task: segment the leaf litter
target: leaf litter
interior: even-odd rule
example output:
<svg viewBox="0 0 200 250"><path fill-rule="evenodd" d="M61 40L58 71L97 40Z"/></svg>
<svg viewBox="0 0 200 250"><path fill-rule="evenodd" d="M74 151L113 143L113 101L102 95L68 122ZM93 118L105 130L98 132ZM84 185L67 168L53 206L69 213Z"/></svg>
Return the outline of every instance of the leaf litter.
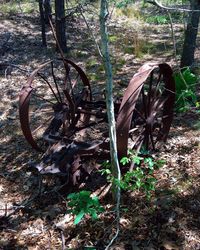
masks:
<svg viewBox="0 0 200 250"><path fill-rule="evenodd" d="M109 186L102 179L98 179L99 187L93 179L89 184L85 184L91 191L105 193L100 197L106 211L100 215L99 220L93 222L88 216L77 226L73 225L73 216L66 214L67 209L66 198L68 193L76 191L77 187L62 188L62 183L59 177L41 176L37 173L32 172L29 167L31 162L36 161L41 157L27 145L20 129L18 111L18 94L22 86L26 81L28 74L41 63L55 56L54 41L48 32L48 49L41 48L39 20L36 15L23 14L1 17L0 36L9 31L11 35L7 45L7 50L1 58L1 61L18 66L20 68L14 67L0 68L0 95L1 99L0 108L0 136L1 140L0 157L1 162L0 169L0 249L62 249L63 242L67 249L84 249L84 247L95 246L96 249L103 249L115 232L114 214L109 191L102 192ZM119 237L111 249L195 249L200 249L199 217L200 209L199 175L200 163L200 128L194 126L200 117L198 113L191 110L186 115L182 114L175 115L169 139L163 150L159 153L159 157L166 160L166 164L156 173L158 181L155 193L151 201L147 202L143 194L138 192L123 193L122 198L120 226L121 230ZM138 66L147 60L164 60L174 64L173 58L160 55L150 55L139 58L135 58L134 54L124 53L122 43L129 44L121 34L131 41L135 30L130 26L122 25L119 20L115 20L116 25L111 24L111 32L122 40L113 39L111 46L114 63L121 62L116 68L114 78L116 83L114 92L120 95L122 87L126 85ZM77 57L77 51L81 51L81 43L75 43L70 57L87 69L87 74L93 74L97 68L102 75L101 68L85 67L92 54L96 56L94 47L85 53L83 57ZM137 32L141 35L146 34L153 43L153 34L155 30L161 37L166 34L163 28L140 26ZM73 45L73 40L76 35L80 38L82 33L86 40L87 28L82 24L82 31L78 30L78 26L74 19L73 28L73 35L69 37L69 43ZM93 85L98 81L101 87L105 79L94 79L92 81ZM167 44L171 42L169 34L165 39ZM91 39L85 43L91 44ZM28 72L22 72L19 68ZM170 27L166 26L166 30Z"/></svg>

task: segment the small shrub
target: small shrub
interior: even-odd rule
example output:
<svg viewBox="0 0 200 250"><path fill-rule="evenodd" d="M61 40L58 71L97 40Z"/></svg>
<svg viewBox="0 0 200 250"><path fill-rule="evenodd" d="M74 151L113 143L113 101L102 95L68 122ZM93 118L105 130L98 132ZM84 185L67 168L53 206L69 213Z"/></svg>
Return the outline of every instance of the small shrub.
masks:
<svg viewBox="0 0 200 250"><path fill-rule="evenodd" d="M32 13L38 9L38 5L37 2L31 2L27 1L23 0L25 1L11 1L0 4L0 12L4 13L5 14L13 15L19 13L25 13L29 14Z"/></svg>
<svg viewBox="0 0 200 250"><path fill-rule="evenodd" d="M154 176L155 170L160 169L158 168L162 167L165 162L165 161L161 159L155 160L152 156L148 155L145 153L146 156L136 154L133 150L129 150L128 157L123 157L120 161L121 164L125 166L125 165L133 163L135 165L133 170L131 171L126 172L122 177L120 181L112 176L111 170L110 169L110 165L109 161L104 162L103 165L104 169L100 170L101 173L106 175L109 182L115 182L115 184L120 186L123 190L129 191L133 191L138 190L144 192L145 192L147 199L151 199L151 192L155 190L155 185L157 181L157 180Z"/></svg>
<svg viewBox="0 0 200 250"><path fill-rule="evenodd" d="M128 157L123 157L120 162L123 166L124 165L131 163L135 165L134 169L132 171L128 171L123 177L120 183L121 188L125 190L132 190L130 191L139 190L145 192L147 199L150 199L151 195L151 191L154 191L157 180L154 176L154 174L155 170L159 169L165 162L164 160L154 160L152 156L145 156L135 154L134 151L129 151Z"/></svg>
<svg viewBox="0 0 200 250"><path fill-rule="evenodd" d="M145 21L148 23L152 24L156 24L161 25L170 23L169 22L169 18L167 16L163 15L154 15L156 16L151 16L147 17Z"/></svg>
<svg viewBox="0 0 200 250"><path fill-rule="evenodd" d="M187 68L183 68L180 72L175 73L174 76L176 87L176 110L179 112L185 112L189 110L191 106L198 106L197 96L195 92L195 88L197 83L198 78L192 73L189 67L185 67Z"/></svg>
<svg viewBox="0 0 200 250"><path fill-rule="evenodd" d="M98 217L99 216L97 214L104 211L103 207L100 205L98 197L94 196L95 197L91 197L91 192L89 191L81 191L77 193L72 193L67 196L67 199L69 199L68 206L72 208L68 210L68 213L72 213L72 214L76 215L74 222L75 225L79 223L85 215L89 214L92 218L93 219L97 219Z"/></svg>

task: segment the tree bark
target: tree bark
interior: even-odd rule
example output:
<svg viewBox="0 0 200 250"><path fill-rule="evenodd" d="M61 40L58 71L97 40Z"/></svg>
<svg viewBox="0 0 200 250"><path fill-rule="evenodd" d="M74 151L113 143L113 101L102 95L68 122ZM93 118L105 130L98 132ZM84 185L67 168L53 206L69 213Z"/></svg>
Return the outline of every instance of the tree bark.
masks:
<svg viewBox="0 0 200 250"><path fill-rule="evenodd" d="M49 24L49 18L52 19L52 15L50 14L52 14L51 5L51 0L43 0L44 9L45 23L48 24Z"/></svg>
<svg viewBox="0 0 200 250"><path fill-rule="evenodd" d="M43 0L39 0L39 4L40 20L41 24L42 40L42 44L45 48L47 46L46 39L45 23L44 11L43 6Z"/></svg>
<svg viewBox="0 0 200 250"><path fill-rule="evenodd" d="M121 177L121 173L119 164L118 160L117 149L116 128L115 123L114 106L113 97L113 84L112 69L109 51L108 42L108 38L107 27L106 22L108 14L108 2L105 0L101 0L100 19L101 46L102 50L102 55L106 78L106 100L107 112L109 127L110 147L111 165L111 169L113 177L119 181L120 181ZM113 181L113 190L114 198L116 202L116 211L117 219L116 217L117 223L117 230L115 235L105 249L109 249L113 242L117 237L119 232L120 209L120 197L121 195L120 190L120 186L118 185Z"/></svg>
<svg viewBox="0 0 200 250"><path fill-rule="evenodd" d="M55 0L55 6L56 24L56 34L58 42L59 43L61 48L63 52L67 52L66 40L65 25L65 1L63 0Z"/></svg>
<svg viewBox="0 0 200 250"><path fill-rule="evenodd" d="M184 41L182 54L181 61L181 68L187 66L191 66L194 62L194 57L196 45L196 40L198 32L199 20L200 16L200 12L190 12L189 15L187 26L185 33L185 37ZM196 10L200 9L200 1L198 0L191 0L191 9Z"/></svg>

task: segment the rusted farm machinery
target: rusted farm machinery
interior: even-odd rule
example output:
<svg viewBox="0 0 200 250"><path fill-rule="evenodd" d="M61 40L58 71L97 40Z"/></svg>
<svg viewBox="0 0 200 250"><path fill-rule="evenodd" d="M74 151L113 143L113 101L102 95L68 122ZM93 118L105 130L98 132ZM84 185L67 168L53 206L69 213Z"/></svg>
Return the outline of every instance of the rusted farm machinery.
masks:
<svg viewBox="0 0 200 250"><path fill-rule="evenodd" d="M30 76L26 84L21 91L20 96L20 105L19 110L21 127L24 135L29 144L36 150L40 152L46 152L43 156L41 164L37 164L37 169L42 173L69 173L75 184L81 171L89 172L91 168L83 164L90 158L97 159L109 158L109 141L106 108L106 102L100 98L94 97L88 78L82 69L76 64L70 60L62 59L48 61L37 68ZM155 150L160 142L165 142L169 132L173 117L173 109L175 98L175 84L172 75L172 68L167 64L148 63L143 65L131 80L126 90L122 99L114 102L117 133L117 143L119 159L127 154L127 149L131 148L139 152L142 146L149 150Z"/></svg>

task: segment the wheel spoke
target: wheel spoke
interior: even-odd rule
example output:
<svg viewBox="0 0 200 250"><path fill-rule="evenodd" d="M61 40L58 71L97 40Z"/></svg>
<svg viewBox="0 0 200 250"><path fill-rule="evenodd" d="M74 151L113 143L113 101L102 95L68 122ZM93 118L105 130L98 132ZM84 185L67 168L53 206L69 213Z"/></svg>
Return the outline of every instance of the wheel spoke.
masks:
<svg viewBox="0 0 200 250"><path fill-rule="evenodd" d="M72 85L72 89L74 89L77 84L79 76L79 73L76 74L78 75L76 75L74 83Z"/></svg>
<svg viewBox="0 0 200 250"><path fill-rule="evenodd" d="M149 89L148 94L148 98L147 109L147 113L149 116L150 108L150 104L152 93L152 86L153 82L154 70L153 70L150 75Z"/></svg>
<svg viewBox="0 0 200 250"><path fill-rule="evenodd" d="M46 84L47 82L47 84L52 92L58 103L60 103L60 100L58 98L51 85L44 75L39 73L37 74L43 79Z"/></svg>
<svg viewBox="0 0 200 250"><path fill-rule="evenodd" d="M143 108L145 116L145 119L147 119L147 110L146 99L144 91L144 89L143 87L141 93L142 91L142 100Z"/></svg>
<svg viewBox="0 0 200 250"><path fill-rule="evenodd" d="M152 149L155 150L155 142L154 141L152 127L150 130L150 138L152 146Z"/></svg>
<svg viewBox="0 0 200 250"><path fill-rule="evenodd" d="M140 119L141 117L144 122L145 120L145 118L140 111L139 111L136 107L134 111L137 111L135 112L139 115Z"/></svg>
<svg viewBox="0 0 200 250"><path fill-rule="evenodd" d="M45 124L51 120L52 118L52 116L49 116L51 117L47 117L49 118L47 119L40 125L32 131L32 134L35 135L37 131L41 129L41 128L45 126Z"/></svg>
<svg viewBox="0 0 200 250"><path fill-rule="evenodd" d="M32 95L40 99L53 105L56 103L52 103L54 102L47 100L49 99L46 99L43 97L33 92Z"/></svg>
<svg viewBox="0 0 200 250"><path fill-rule="evenodd" d="M51 71L52 75L56 88L60 101L62 104L62 99L58 86L56 78L54 73L54 69L53 62L51 62Z"/></svg>

